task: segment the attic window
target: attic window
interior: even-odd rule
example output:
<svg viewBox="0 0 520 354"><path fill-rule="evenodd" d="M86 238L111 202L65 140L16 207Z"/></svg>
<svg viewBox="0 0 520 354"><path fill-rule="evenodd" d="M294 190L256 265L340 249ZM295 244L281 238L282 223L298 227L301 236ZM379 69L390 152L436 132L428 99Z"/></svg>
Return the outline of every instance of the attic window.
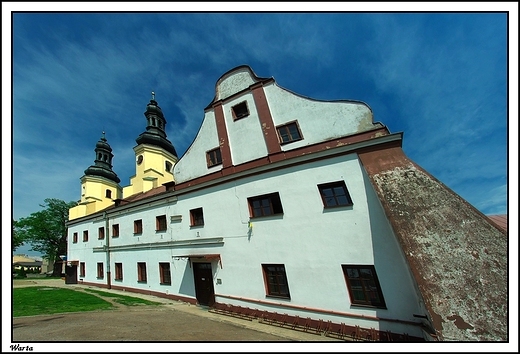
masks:
<svg viewBox="0 0 520 354"><path fill-rule="evenodd" d="M232 107L231 109L234 121L244 117L248 116L249 114L248 106L246 101L244 101Z"/></svg>
<svg viewBox="0 0 520 354"><path fill-rule="evenodd" d="M206 153L207 161L207 166L210 167L217 165L222 164L222 159L220 147L217 148L212 150L211 150Z"/></svg>
<svg viewBox="0 0 520 354"><path fill-rule="evenodd" d="M300 140L302 139L302 135L298 125L297 121L293 121L284 125L278 126L277 128L280 144L284 144Z"/></svg>

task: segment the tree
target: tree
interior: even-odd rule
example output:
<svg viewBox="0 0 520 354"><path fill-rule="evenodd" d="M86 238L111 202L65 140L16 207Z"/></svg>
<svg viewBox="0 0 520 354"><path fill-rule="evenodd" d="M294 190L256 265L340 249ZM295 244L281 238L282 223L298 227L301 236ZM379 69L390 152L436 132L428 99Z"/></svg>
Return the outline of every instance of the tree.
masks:
<svg viewBox="0 0 520 354"><path fill-rule="evenodd" d="M16 249L24 244L24 241L18 232L16 232L16 227L17 223L14 219L13 221L12 228L12 248L13 254Z"/></svg>
<svg viewBox="0 0 520 354"><path fill-rule="evenodd" d="M75 202L67 202L57 199L48 198L44 200L45 204L40 206L45 209L37 212L36 212L25 218L21 218L14 223L14 227L13 234L25 242L31 244L33 250L40 252L54 264L53 269L53 276L61 276L61 264L60 255L65 255L67 251L67 228L66 223L68 219L68 213L70 208L78 204Z"/></svg>

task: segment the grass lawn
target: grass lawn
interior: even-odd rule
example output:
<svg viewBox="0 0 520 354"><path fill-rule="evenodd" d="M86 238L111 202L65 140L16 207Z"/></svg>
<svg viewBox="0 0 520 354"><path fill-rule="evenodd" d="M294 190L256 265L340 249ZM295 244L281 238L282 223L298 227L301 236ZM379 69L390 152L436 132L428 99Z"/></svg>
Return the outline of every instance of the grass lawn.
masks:
<svg viewBox="0 0 520 354"><path fill-rule="evenodd" d="M117 294L101 291L90 289L84 289L85 291L97 294L104 297L108 297L112 298L116 302L125 305L129 306L136 305L161 305L161 303L151 301L139 298L128 296Z"/></svg>
<svg viewBox="0 0 520 354"><path fill-rule="evenodd" d="M77 312L108 309L114 307L111 303L96 296L68 289L51 287L34 286L36 287L13 288L13 317L72 312Z"/></svg>

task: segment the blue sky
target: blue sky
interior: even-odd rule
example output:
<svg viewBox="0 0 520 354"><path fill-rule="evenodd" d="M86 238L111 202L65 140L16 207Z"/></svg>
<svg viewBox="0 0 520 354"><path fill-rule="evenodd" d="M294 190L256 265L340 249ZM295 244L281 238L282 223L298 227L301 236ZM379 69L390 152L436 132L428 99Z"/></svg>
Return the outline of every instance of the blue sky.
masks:
<svg viewBox="0 0 520 354"><path fill-rule="evenodd" d="M12 13L12 58L3 53L3 77L13 79L12 91L4 83L2 131L12 131L12 151L3 151L4 162L12 156L12 182L4 179L3 190L12 193L12 218L18 219L40 210L45 197L73 201L80 199L80 176L95 160L94 148L103 131L114 152L113 169L125 187L135 172L133 148L137 137L146 127L144 112L153 90L167 120L166 133L181 157L194 138L204 117L203 110L214 97L216 81L224 72L246 63L260 77L273 77L280 86L307 97L323 100L353 99L365 102L372 108L375 120L386 125L392 133L404 132L403 151L414 161L485 214L503 214L508 212L508 193L508 151L516 157L518 104L508 106L508 18L506 13L344 13L353 9L340 4L330 7L331 13L316 12L298 13L187 13ZM509 54L509 78L518 77L518 55L516 43ZM80 3L59 10L113 10ZM129 11L152 11L158 7L128 2ZM162 3L161 10L196 11L201 8L176 8L174 3ZM510 82L509 94L515 101L518 96L517 78ZM501 6L483 6L483 10L516 10L513 4ZM516 35L518 26L517 17L515 23L509 23L509 35ZM516 165L509 172L514 173L511 188L517 188ZM212 6L207 10L220 11L229 7ZM454 10L480 10L474 5ZM315 4L311 11L329 9ZM375 10L366 5L354 11ZM13 10L28 10L13 3ZM34 10L50 11L44 5ZM243 7L245 11L266 9ZM422 9L411 5L403 10ZM2 11L4 27L8 16Z"/></svg>

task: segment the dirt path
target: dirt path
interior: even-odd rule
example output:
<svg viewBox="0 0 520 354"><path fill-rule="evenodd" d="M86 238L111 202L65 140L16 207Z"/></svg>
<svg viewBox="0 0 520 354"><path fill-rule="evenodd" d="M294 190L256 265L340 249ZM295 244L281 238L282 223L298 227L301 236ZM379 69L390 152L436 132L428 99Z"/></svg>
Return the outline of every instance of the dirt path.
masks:
<svg viewBox="0 0 520 354"><path fill-rule="evenodd" d="M235 318L212 313L201 307L189 304L151 296L96 288L98 290L122 294L162 303L158 306L127 306L116 303L109 297L101 297L117 306L109 310L20 317L13 318L12 343L35 342L41 341L50 342L67 342L71 341L90 342L98 341L107 342L117 341L184 342L261 342L336 341L322 336ZM37 286L64 287L82 291L88 287L81 285L66 285L63 281L59 280L25 280L13 283L13 287L26 286Z"/></svg>

